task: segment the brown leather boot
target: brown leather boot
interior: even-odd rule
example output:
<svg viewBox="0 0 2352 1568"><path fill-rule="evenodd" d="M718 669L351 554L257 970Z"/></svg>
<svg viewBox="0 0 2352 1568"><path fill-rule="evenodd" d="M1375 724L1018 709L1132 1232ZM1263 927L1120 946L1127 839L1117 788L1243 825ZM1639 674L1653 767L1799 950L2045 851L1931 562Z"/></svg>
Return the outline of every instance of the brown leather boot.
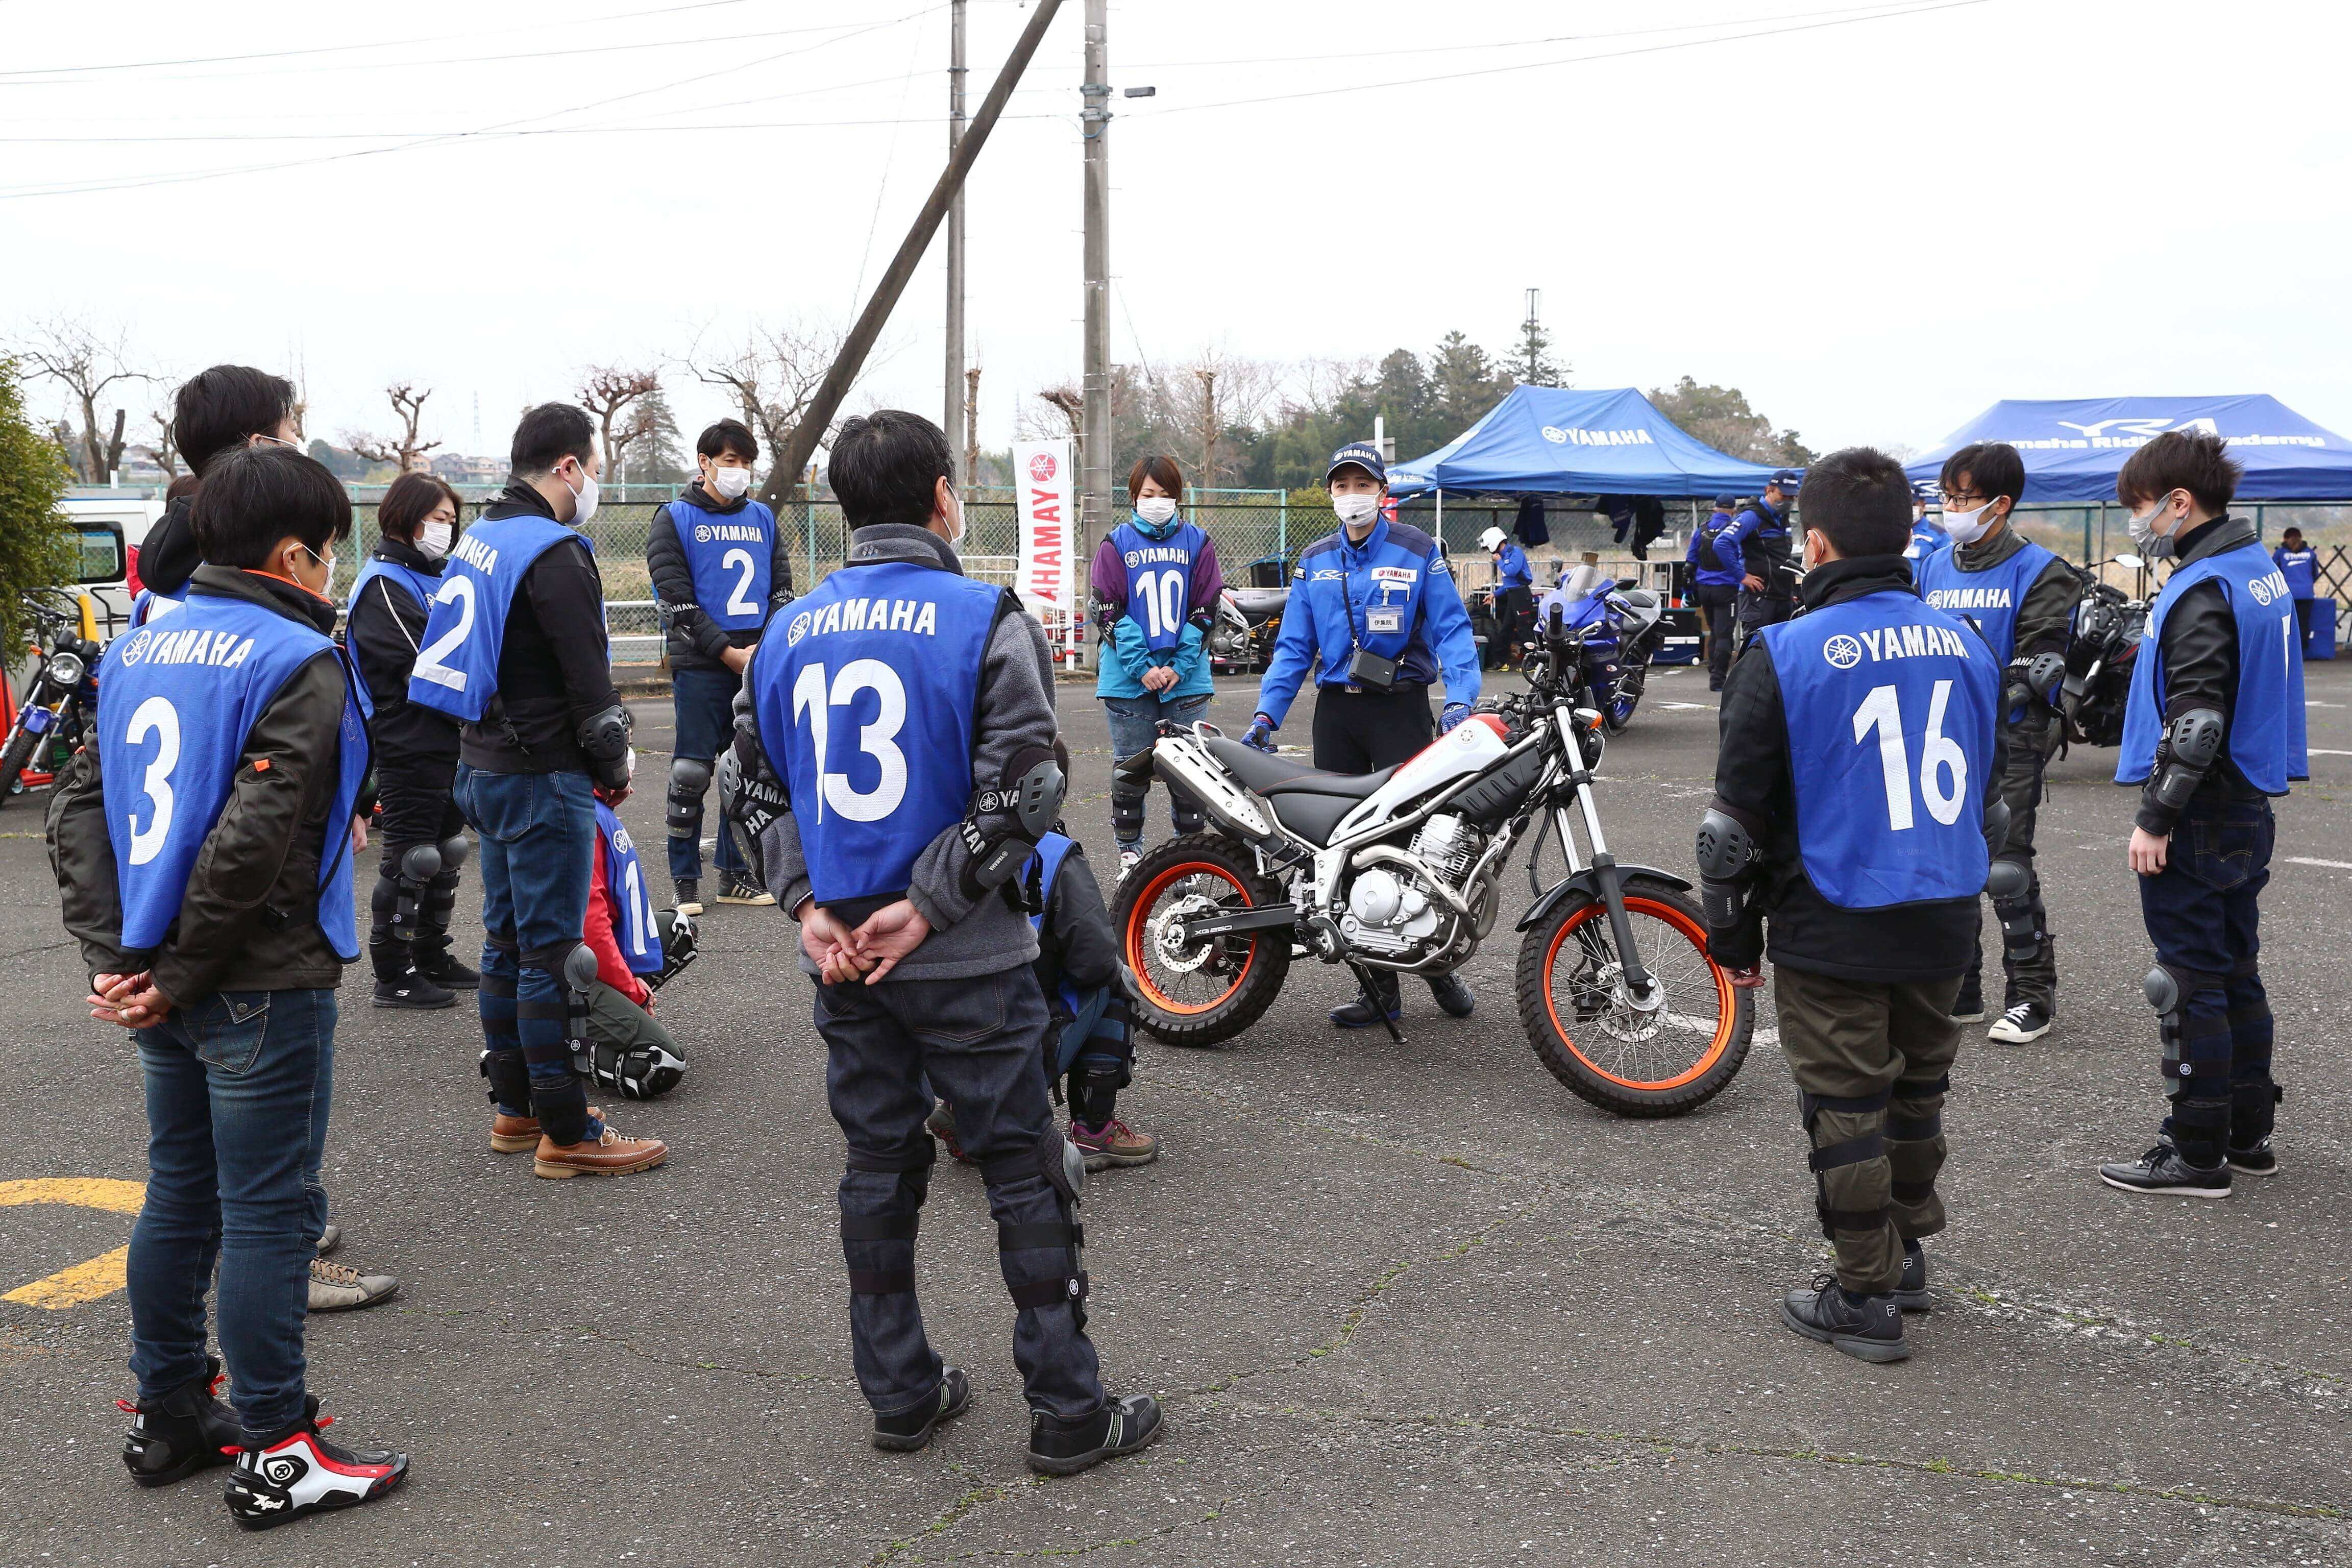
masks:
<svg viewBox="0 0 2352 1568"><path fill-rule="evenodd" d="M538 1143L534 1162L534 1174L551 1179L565 1179L583 1173L613 1176L647 1170L661 1163L667 1159L667 1146L660 1140L625 1137L606 1124L599 1137L568 1146L558 1145L542 1134Z"/></svg>
<svg viewBox="0 0 2352 1568"><path fill-rule="evenodd" d="M542 1137L541 1125L535 1117L510 1115L501 1111L494 1115L490 1142L495 1152L509 1153L536 1148ZM588 1110L589 1117L601 1119L601 1109L591 1106Z"/></svg>

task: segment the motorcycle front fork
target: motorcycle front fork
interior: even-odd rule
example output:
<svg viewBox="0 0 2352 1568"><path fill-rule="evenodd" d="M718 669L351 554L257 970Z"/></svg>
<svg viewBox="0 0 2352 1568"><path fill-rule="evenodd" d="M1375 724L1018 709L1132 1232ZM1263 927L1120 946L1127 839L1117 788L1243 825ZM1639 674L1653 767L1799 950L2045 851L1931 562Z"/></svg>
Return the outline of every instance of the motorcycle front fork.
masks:
<svg viewBox="0 0 2352 1568"><path fill-rule="evenodd" d="M1590 864L1605 907L1628 994L1637 1002L1646 999L1654 985L1653 978L1642 962L1623 900L1621 872L1608 845L1592 793L1591 773L1580 764L1570 776L1591 853ZM1553 806L1555 831L1559 834L1571 877L1589 868L1580 856L1570 814L1563 805Z"/></svg>

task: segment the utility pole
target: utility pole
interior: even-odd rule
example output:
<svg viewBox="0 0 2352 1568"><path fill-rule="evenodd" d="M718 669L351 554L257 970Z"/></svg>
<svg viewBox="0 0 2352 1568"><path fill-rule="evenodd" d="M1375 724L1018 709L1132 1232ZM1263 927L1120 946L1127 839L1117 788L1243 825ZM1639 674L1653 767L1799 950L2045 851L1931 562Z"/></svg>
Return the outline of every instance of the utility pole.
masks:
<svg viewBox="0 0 2352 1568"><path fill-rule="evenodd" d="M1107 54L1108 0L1086 0L1082 127L1084 167L1083 177L1084 359L1080 529L1075 560L1090 562L1108 524L1112 459L1111 371L1108 300L1109 196L1108 129L1111 119ZM1087 665L1094 663L1094 646L1089 644Z"/></svg>
<svg viewBox="0 0 2352 1568"><path fill-rule="evenodd" d="M944 373L945 409L942 426L952 443L965 423L965 196L960 184L949 207L946 259L946 349ZM950 82L949 153L951 160L963 134L965 123L966 30L968 0L952 0ZM960 493L971 480L968 461L959 454L954 463L954 482Z"/></svg>

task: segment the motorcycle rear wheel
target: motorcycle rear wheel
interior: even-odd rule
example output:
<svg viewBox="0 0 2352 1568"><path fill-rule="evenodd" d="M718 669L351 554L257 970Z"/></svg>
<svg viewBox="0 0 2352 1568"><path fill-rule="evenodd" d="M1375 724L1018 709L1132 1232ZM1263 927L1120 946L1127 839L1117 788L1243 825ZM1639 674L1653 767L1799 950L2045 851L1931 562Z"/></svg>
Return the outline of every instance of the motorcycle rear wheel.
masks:
<svg viewBox="0 0 2352 1568"><path fill-rule="evenodd" d="M1614 977L1616 946L1604 902L1587 894L1566 899L1525 936L1518 959L1517 994L1522 1022L1539 1061L1566 1087L1594 1106L1629 1119L1685 1115L1723 1091L1743 1065L1753 1033L1754 991L1731 986L1728 973L1708 958L1702 913L1691 900L1665 884L1637 876L1626 882L1623 900L1643 964L1666 992L1657 1006L1645 1012L1633 1006Z"/></svg>
<svg viewBox="0 0 2352 1568"><path fill-rule="evenodd" d="M1252 856L1225 837L1202 832L1180 837L1156 847L1121 880L1111 911L1124 962L1135 984L1137 1024L1159 1040L1176 1046L1205 1047L1239 1035L1264 1014L1280 990L1290 963L1292 933L1287 928L1239 933L1187 948L1169 931L1170 921L1214 908L1247 908L1280 901L1279 889L1258 875Z"/></svg>

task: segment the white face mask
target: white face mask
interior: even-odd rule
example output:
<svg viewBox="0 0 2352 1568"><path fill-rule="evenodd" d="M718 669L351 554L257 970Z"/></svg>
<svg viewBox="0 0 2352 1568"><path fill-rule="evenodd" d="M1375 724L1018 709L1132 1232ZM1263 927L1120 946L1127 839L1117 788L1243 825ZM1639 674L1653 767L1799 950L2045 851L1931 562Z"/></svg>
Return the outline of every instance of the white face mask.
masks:
<svg viewBox="0 0 2352 1568"><path fill-rule="evenodd" d="M1948 536L1957 544L1966 545L1974 543L1987 532L1996 520L1987 515L1993 503L1990 500L1970 510L1946 510L1942 515L1941 526Z"/></svg>
<svg viewBox="0 0 2352 1568"><path fill-rule="evenodd" d="M1377 494L1343 494L1332 497L1333 510L1342 523L1350 527L1360 527L1374 519L1379 508L1380 499Z"/></svg>
<svg viewBox="0 0 2352 1568"><path fill-rule="evenodd" d="M747 494L751 483L751 470L747 467L714 466L710 475L710 488L714 495L722 500L732 501Z"/></svg>
<svg viewBox="0 0 2352 1568"><path fill-rule="evenodd" d="M1156 526L1164 525L1176 515L1177 500L1168 497L1150 497L1137 501L1133 509L1137 515L1144 521Z"/></svg>
<svg viewBox="0 0 2352 1568"><path fill-rule="evenodd" d="M427 560L438 560L446 557L454 538L454 525L446 522L427 521L422 526L416 537L416 548Z"/></svg>
<svg viewBox="0 0 2352 1568"><path fill-rule="evenodd" d="M599 484L595 478L585 473L583 468L582 475L583 484L572 491L575 500L575 514L571 522L573 527L583 527L593 518L598 507L600 497ZM567 489L572 489L569 480L563 480Z"/></svg>

